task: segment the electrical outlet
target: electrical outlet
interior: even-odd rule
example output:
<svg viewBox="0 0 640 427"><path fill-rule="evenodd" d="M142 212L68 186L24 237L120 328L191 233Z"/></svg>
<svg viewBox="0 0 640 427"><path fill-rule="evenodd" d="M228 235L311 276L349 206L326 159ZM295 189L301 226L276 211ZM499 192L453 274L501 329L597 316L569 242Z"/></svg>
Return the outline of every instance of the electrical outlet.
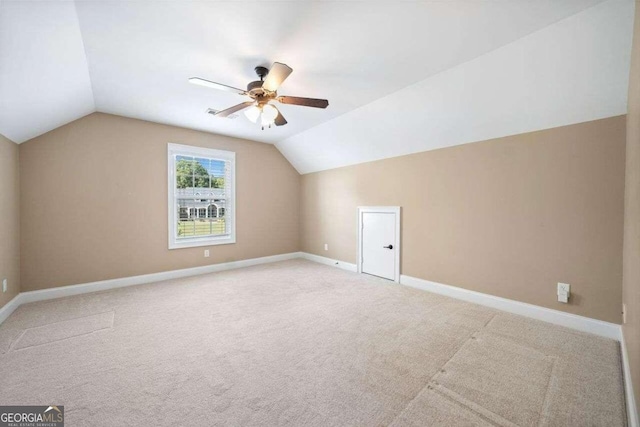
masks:
<svg viewBox="0 0 640 427"><path fill-rule="evenodd" d="M7 292L8 282L7 284L7 280L6 278L2 280L2 291L3 293Z"/></svg>
<svg viewBox="0 0 640 427"><path fill-rule="evenodd" d="M329 250L328 244L326 242L324 245L324 250L327 251Z"/></svg>
<svg viewBox="0 0 640 427"><path fill-rule="evenodd" d="M625 324L626 324L626 304L623 303L622 306L622 323Z"/></svg>
<svg viewBox="0 0 640 427"><path fill-rule="evenodd" d="M568 303L568 302L570 295L570 284L562 283L558 283L557 286L557 293L558 301L562 303Z"/></svg>
<svg viewBox="0 0 640 427"><path fill-rule="evenodd" d="M209 257L210 255L210 251L211 250L207 249L205 250L204 251L204 257Z"/></svg>

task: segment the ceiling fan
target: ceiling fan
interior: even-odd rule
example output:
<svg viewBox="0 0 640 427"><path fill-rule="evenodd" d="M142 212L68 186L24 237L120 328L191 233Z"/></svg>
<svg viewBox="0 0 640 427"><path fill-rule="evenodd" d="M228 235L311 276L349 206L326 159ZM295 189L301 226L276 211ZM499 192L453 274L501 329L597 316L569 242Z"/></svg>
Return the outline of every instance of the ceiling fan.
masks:
<svg viewBox="0 0 640 427"><path fill-rule="evenodd" d="M246 109L245 114L252 122L257 123L259 118L263 131L266 127L287 125L286 120L272 102L275 101L285 104L297 105L318 108L326 108L329 100L321 99L286 96L279 96L277 91L280 86L293 70L286 64L275 62L270 69L260 66L254 68L260 80L251 82L247 85L247 90L244 90L196 77L189 78L189 82L203 86L249 96L252 100L237 105L214 113L215 117L228 117L235 113Z"/></svg>

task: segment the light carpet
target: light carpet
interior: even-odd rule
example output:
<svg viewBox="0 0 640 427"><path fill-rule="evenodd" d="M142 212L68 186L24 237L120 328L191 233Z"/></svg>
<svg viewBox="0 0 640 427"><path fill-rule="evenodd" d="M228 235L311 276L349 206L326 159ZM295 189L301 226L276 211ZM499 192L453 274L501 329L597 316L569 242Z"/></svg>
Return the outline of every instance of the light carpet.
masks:
<svg viewBox="0 0 640 427"><path fill-rule="evenodd" d="M328 425L399 426L622 426L626 423L619 347L617 342L411 288L303 260L291 261L22 305L0 327L0 405L63 405L68 426L213 426L324 426Z"/></svg>

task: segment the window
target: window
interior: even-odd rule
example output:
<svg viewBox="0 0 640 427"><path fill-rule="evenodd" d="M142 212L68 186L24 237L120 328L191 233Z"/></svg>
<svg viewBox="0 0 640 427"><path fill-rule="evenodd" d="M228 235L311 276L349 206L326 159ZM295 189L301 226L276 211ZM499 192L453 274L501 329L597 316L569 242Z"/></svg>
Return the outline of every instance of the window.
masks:
<svg viewBox="0 0 640 427"><path fill-rule="evenodd" d="M169 192L168 196L169 214L169 249L235 243L235 153L226 151L174 144L168 144L168 182Z"/></svg>

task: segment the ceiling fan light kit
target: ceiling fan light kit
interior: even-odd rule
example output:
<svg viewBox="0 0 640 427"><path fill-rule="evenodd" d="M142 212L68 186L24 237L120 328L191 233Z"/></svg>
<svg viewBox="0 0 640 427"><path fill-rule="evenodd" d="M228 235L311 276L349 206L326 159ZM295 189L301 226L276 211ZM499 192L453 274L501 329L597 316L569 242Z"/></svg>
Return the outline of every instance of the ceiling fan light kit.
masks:
<svg viewBox="0 0 640 427"><path fill-rule="evenodd" d="M262 113L262 110L257 106L255 105L245 110L244 114L251 122L256 123L258 119Z"/></svg>
<svg viewBox="0 0 640 427"><path fill-rule="evenodd" d="M190 78L188 82L210 88L227 91L250 97L253 101L248 101L215 113L215 117L232 118L234 113L245 110L245 115L252 123L257 123L259 118L262 129L269 128L273 125L278 126L286 125L287 121L277 108L272 102L318 108L324 108L328 107L328 101L323 99L282 96L278 96L277 91L280 86L293 70L285 64L275 62L270 69L260 66L255 67L256 73L260 79L249 83L246 91L230 86L195 77Z"/></svg>

